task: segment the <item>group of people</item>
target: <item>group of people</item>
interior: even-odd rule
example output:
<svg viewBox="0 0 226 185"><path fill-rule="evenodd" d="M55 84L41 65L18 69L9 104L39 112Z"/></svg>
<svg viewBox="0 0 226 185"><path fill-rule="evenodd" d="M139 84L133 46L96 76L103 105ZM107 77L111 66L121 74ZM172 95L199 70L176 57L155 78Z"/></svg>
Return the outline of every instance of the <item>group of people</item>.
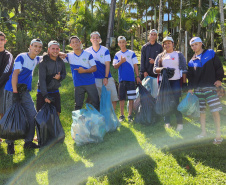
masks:
<svg viewBox="0 0 226 185"><path fill-rule="evenodd" d="M60 45L57 41L53 40L48 43L48 52L42 56L38 56L42 50L43 42L39 39L34 39L30 42L29 51L18 55L14 62L12 54L3 47L7 41L4 33L0 31L0 116L2 117L7 109L15 102L20 102L25 110L29 125L29 131L25 139L24 148L39 148L39 146L33 142L35 131L35 125L34 118L37 113L45 103L52 103L56 108L58 115L61 113L61 105L59 88L61 85L61 81L65 79L66 75L65 62L70 64L74 86L75 110L81 109L85 98L85 93L87 93L91 104L99 111L101 91L103 84L111 94L111 99L114 110L118 100L120 104L120 112L119 121L125 121L124 110L125 99L129 100L128 122L133 122L132 112L133 108L133 103L136 98L136 84L141 83L142 79L148 76L157 78L161 84L161 73L168 68L174 68L174 75L169 80L177 105L181 96L181 88L185 89L190 93L197 95L200 101L200 119L202 131L198 138L202 138L206 136L205 123L205 116L206 102L208 103L216 124L217 132L214 143L218 144L222 142L220 127L220 117L219 112L222 108L214 87L220 87L224 74L223 68L219 59L213 50L205 50L201 39L197 37L192 38L190 42L191 48L195 53L192 59L187 63L182 53L178 51L174 51L174 40L170 37L165 37L162 42L162 46L156 42L157 36L157 30L151 29L149 36L149 42L142 47L141 54L141 58L140 73L137 65L138 61L135 52L126 48L127 42L124 36L118 36L118 45L121 49L115 55L113 62L114 69L118 69L118 75L119 87L117 93L115 82L110 72L110 65L111 59L109 49L101 45L102 40L99 32L95 31L90 34L90 39L92 46L84 50L81 40L76 36L70 37L69 43L74 51L67 54L60 52ZM39 79L38 84L36 109L30 95L33 71L38 63L39 65ZM182 114L176 110L177 125L177 131L183 130L183 123ZM13 140L6 140L8 154L13 154L15 153ZM170 128L170 116L164 116L165 127ZM18 91L18 84L26 84L26 90L22 92Z"/></svg>

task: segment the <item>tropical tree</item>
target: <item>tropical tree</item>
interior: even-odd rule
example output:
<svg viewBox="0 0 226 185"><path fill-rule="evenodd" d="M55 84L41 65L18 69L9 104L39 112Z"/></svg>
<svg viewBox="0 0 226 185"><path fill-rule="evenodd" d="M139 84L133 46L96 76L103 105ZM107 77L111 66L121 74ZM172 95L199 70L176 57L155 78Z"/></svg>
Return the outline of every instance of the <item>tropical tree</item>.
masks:
<svg viewBox="0 0 226 185"><path fill-rule="evenodd" d="M223 0L219 0L220 17L221 32L221 34L223 42L223 49L224 57L226 60L226 38L225 34L224 21L224 8L223 10L224 5Z"/></svg>

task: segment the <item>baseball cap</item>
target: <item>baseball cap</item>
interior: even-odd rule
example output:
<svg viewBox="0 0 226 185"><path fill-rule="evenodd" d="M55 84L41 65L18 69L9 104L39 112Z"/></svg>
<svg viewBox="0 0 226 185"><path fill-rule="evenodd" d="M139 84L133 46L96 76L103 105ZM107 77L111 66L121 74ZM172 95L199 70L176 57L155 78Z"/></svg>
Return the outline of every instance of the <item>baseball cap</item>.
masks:
<svg viewBox="0 0 226 185"><path fill-rule="evenodd" d="M203 43L200 37L193 37L190 41L190 45L195 44L193 43L199 42Z"/></svg>
<svg viewBox="0 0 226 185"><path fill-rule="evenodd" d="M100 38L100 33L97 31L95 31L91 33L90 36L91 37L93 36L91 35L97 34Z"/></svg>
<svg viewBox="0 0 226 185"><path fill-rule="evenodd" d="M60 45L57 41L53 40L48 43L48 48L52 45L56 45L60 46Z"/></svg>
<svg viewBox="0 0 226 185"><path fill-rule="evenodd" d="M153 32L157 34L158 34L157 30L155 29L151 29L153 30L150 30L149 34L153 33Z"/></svg>
<svg viewBox="0 0 226 185"><path fill-rule="evenodd" d="M81 41L78 36L71 36L69 40L69 43L71 43L71 40L75 38L79 40L80 41Z"/></svg>
<svg viewBox="0 0 226 185"><path fill-rule="evenodd" d="M43 45L42 41L39 39L33 39L32 41L31 39L30 45L32 45L32 44L37 42L38 43L42 44Z"/></svg>
<svg viewBox="0 0 226 185"><path fill-rule="evenodd" d="M126 42L126 38L123 36L119 36L117 40L118 40L118 42L121 40L125 40Z"/></svg>
<svg viewBox="0 0 226 185"><path fill-rule="evenodd" d="M162 42L164 43L166 41L170 41L174 43L174 41L172 37L167 36L167 37L164 38Z"/></svg>

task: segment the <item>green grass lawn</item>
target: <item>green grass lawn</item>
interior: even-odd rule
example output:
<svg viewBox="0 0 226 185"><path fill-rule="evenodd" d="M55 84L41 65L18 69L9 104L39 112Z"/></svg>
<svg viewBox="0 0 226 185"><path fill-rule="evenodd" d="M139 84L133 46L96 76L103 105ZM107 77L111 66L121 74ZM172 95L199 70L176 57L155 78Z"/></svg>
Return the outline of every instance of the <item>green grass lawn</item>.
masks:
<svg viewBox="0 0 226 185"><path fill-rule="evenodd" d="M17 184L21 185L56 184L107 184L111 185L132 184L208 184L226 184L226 141L218 146L212 144L215 132L214 121L209 113L207 117L207 125L208 137L204 140L196 140L194 137L200 133L199 119L193 119L188 117L184 117L184 129L181 133L175 132L176 122L175 117L172 121L173 129L165 130L162 118L157 124L150 126L145 126L138 124L130 124L125 121L117 131L106 134L102 143L94 144L90 144L79 147L75 144L71 137L71 122L72 124L71 112L74 107L74 89L69 66L67 64L67 76L60 87L62 106L62 112L60 118L66 134L65 140L63 144L53 144L42 149L37 149L33 151L23 151L23 143L22 139L15 142L15 155L11 156L7 155L7 146L4 141L0 146L0 184ZM222 136L226 140L226 111L225 113L226 102L225 97L222 102L224 108L221 112L221 122ZM36 102L37 68L34 74L32 97ZM113 76L117 76L117 70L111 68ZM119 114L119 104L115 113Z"/></svg>

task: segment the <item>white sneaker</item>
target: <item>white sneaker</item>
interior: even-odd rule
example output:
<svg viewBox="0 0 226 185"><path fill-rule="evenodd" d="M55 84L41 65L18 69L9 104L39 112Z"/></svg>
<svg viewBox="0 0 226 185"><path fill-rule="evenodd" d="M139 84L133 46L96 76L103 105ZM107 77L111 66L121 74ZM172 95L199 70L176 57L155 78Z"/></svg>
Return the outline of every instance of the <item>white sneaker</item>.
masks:
<svg viewBox="0 0 226 185"><path fill-rule="evenodd" d="M165 123L165 128L171 128L170 123Z"/></svg>
<svg viewBox="0 0 226 185"><path fill-rule="evenodd" d="M183 124L178 124L176 130L177 131L181 132L179 131L183 130Z"/></svg>

